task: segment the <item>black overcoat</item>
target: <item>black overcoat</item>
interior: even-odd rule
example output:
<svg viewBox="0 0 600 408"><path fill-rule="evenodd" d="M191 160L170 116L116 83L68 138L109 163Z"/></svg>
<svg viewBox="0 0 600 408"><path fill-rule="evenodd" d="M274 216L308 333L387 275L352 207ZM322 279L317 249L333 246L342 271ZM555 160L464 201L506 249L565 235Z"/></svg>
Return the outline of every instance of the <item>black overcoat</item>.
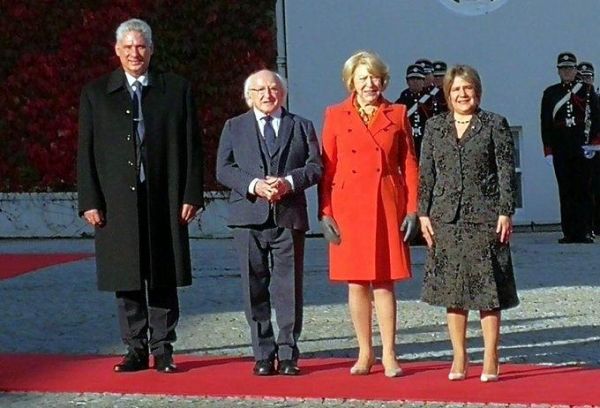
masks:
<svg viewBox="0 0 600 408"><path fill-rule="evenodd" d="M105 215L105 227L97 228L95 233L98 289L109 291L138 290L142 288L138 210L138 199L131 97L126 85L126 78L121 68L84 86L81 94L79 118L78 177L79 214L91 209L101 209ZM144 150L144 163L148 196L148 221L149 239L148 280L151 288L185 286L191 284L191 268L187 225L181 226L178 221L182 204L203 205L202 159L201 142L196 117L196 110L189 81L174 74L149 71L149 85L143 89L142 106L145 127Z"/></svg>

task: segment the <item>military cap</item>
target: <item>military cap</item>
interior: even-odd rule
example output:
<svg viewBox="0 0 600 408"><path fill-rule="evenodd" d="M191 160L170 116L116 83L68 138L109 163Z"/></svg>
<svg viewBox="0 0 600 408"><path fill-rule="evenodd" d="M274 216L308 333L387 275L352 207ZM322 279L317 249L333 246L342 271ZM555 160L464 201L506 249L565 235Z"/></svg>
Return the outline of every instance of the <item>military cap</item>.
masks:
<svg viewBox="0 0 600 408"><path fill-rule="evenodd" d="M583 76L594 76L594 68L592 64L588 62L581 62L577 67L579 74Z"/></svg>
<svg viewBox="0 0 600 408"><path fill-rule="evenodd" d="M447 64L445 62L441 61L437 61L433 62L433 75L436 76L444 76L446 72L447 68Z"/></svg>
<svg viewBox="0 0 600 408"><path fill-rule="evenodd" d="M573 53L569 52L563 52L558 55L557 60L557 66L558 68L565 67L576 67L577 65L577 61L576 57Z"/></svg>
<svg viewBox="0 0 600 408"><path fill-rule="evenodd" d="M415 64L421 66L423 69L425 74L429 74L433 73L433 65L430 60L426 59L417 59L419 60L415 61Z"/></svg>
<svg viewBox="0 0 600 408"><path fill-rule="evenodd" d="M407 67L406 76L406 78L419 78L424 79L425 77L425 73L423 69L420 65L414 64L412 64Z"/></svg>

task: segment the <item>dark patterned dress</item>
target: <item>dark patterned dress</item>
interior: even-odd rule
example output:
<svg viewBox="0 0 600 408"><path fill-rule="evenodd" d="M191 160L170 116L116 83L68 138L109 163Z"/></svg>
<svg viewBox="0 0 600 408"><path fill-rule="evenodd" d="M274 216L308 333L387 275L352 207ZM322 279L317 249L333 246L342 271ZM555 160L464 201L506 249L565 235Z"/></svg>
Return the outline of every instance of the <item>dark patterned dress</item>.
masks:
<svg viewBox="0 0 600 408"><path fill-rule="evenodd" d="M509 244L500 244L496 228L499 215L511 216L514 212L514 146L506 119L490 112L478 111L462 138L458 140L451 114L441 114L427 121L425 132L421 160L419 215L429 217L433 226L435 245L429 250L425 266L422 300L433 305L468 310L485 310L506 309L518 305L519 301L517 294Z"/></svg>

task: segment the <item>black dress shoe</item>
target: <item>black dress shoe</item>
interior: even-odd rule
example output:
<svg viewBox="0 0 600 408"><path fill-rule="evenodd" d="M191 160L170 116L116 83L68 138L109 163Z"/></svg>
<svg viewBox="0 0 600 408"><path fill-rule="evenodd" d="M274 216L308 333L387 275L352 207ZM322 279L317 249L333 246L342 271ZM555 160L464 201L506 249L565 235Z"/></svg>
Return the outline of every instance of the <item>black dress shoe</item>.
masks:
<svg viewBox="0 0 600 408"><path fill-rule="evenodd" d="M147 354L142 352L129 351L123 358L120 363L116 364L112 369L116 372L133 372L148 369L149 367L149 358Z"/></svg>
<svg viewBox="0 0 600 408"><path fill-rule="evenodd" d="M278 365L278 370L279 374L284 375L288 375L293 376L298 375L300 374L300 370L295 360L281 360Z"/></svg>
<svg viewBox="0 0 600 408"><path fill-rule="evenodd" d="M574 243L575 241L570 237L564 237L558 240L559 245L560 244L565 244Z"/></svg>
<svg viewBox="0 0 600 408"><path fill-rule="evenodd" d="M583 236L585 237L578 238L573 240L573 243L577 243L590 244L594 243L594 239L589 236Z"/></svg>
<svg viewBox="0 0 600 408"><path fill-rule="evenodd" d="M253 373L258 376L267 376L276 374L275 366L274 364L274 360L269 359L257 360L253 369Z"/></svg>
<svg viewBox="0 0 600 408"><path fill-rule="evenodd" d="M166 353L154 356L154 367L158 372L167 373L173 373L177 371L177 367L174 363L171 353Z"/></svg>

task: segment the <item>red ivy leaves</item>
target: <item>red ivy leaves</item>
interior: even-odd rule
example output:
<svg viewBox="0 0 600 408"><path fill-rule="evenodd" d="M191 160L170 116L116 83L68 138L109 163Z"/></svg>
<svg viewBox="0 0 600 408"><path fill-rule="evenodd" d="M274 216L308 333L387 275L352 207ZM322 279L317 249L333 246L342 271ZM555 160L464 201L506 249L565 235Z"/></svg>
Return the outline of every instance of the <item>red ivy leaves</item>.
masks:
<svg viewBox="0 0 600 408"><path fill-rule="evenodd" d="M154 29L155 52L152 66L181 73L193 82L201 121L204 132L206 188L218 188L214 176L214 157L222 125L226 119L246 109L241 97L243 80L254 70L272 65L275 59L274 18L274 0L258 0L247 3L233 0L181 1L120 0L114 1L82 0L50 0L36 1L34 6L23 6L24 2L0 1L0 47L7 50L7 57L0 64L0 73L5 73L0 84L0 164L0 191L67 191L75 189L75 173L78 117L77 112L81 87L88 81L112 70L117 64L113 49L115 28L121 22L134 16L146 19ZM42 27L47 30L28 30L23 27Z"/></svg>

